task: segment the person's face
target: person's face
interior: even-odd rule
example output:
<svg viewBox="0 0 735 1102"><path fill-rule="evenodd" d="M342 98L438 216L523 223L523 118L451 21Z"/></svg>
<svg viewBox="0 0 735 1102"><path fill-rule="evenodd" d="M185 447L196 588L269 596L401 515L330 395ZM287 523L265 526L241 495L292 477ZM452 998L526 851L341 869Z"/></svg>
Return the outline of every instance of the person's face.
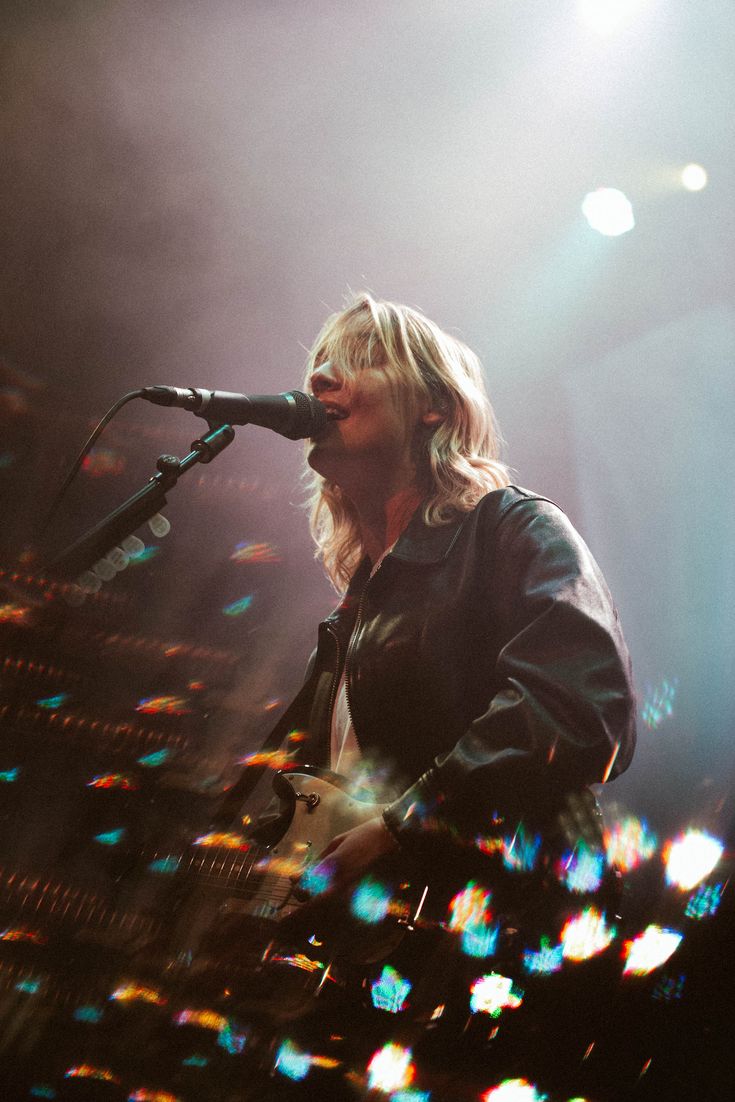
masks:
<svg viewBox="0 0 735 1102"><path fill-rule="evenodd" d="M307 457L308 464L322 476L338 485L349 494L351 487L363 487L367 479L378 480L382 488L392 490L411 484L415 475L412 458L412 442L421 415L410 416L382 366L365 367L352 379L346 380L336 366L326 362L315 368L308 381L308 390L336 415L329 422L325 431L313 441Z"/></svg>

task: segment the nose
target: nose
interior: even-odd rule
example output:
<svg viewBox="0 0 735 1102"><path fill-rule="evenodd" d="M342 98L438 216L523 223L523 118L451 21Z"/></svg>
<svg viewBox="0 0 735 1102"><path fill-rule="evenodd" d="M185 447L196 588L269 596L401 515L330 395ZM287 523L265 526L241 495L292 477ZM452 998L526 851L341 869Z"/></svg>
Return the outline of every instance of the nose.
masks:
<svg viewBox="0 0 735 1102"><path fill-rule="evenodd" d="M325 361L314 369L310 377L310 385L313 395L318 398L322 393L333 390L339 389L342 381L339 373L336 369L329 361Z"/></svg>

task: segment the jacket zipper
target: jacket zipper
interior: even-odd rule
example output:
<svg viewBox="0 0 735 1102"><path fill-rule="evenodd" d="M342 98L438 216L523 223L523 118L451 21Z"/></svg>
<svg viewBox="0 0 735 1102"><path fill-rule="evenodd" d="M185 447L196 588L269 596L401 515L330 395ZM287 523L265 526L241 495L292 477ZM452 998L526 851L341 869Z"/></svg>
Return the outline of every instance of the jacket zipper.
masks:
<svg viewBox="0 0 735 1102"><path fill-rule="evenodd" d="M362 619L365 596L369 584L378 573L388 555L385 554L372 574L368 577L360 597L357 614L349 645L346 653L344 673L345 681L345 698L347 711L358 748L362 751L359 737L353 716L349 695L349 683L350 661L355 649L358 634ZM330 730L331 728L331 709L330 711Z"/></svg>
<svg viewBox="0 0 735 1102"><path fill-rule="evenodd" d="M329 703L326 717L327 735L327 744L329 748L330 762L331 768L331 730L333 710L339 678L340 662L340 654L341 648L339 636L332 624L327 623L326 628L328 633L334 640L336 651L336 663L331 685Z"/></svg>

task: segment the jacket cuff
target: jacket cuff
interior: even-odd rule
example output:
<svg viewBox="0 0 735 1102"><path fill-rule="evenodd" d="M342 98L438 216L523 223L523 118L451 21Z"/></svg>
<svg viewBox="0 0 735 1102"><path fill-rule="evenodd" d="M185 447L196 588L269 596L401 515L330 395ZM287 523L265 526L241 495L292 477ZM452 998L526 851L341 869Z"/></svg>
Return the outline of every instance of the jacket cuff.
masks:
<svg viewBox="0 0 735 1102"><path fill-rule="evenodd" d="M408 847L417 843L422 838L435 831L437 824L436 810L438 801L434 793L432 771L428 771L397 799L388 805L383 812L383 820L387 828L399 845Z"/></svg>

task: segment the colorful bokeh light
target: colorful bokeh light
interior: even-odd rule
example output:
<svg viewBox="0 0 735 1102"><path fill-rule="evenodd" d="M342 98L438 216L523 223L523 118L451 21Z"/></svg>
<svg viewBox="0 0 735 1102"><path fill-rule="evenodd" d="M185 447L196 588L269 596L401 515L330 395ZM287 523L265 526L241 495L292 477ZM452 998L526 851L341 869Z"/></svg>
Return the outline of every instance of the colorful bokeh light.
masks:
<svg viewBox="0 0 735 1102"><path fill-rule="evenodd" d="M609 865L625 873L634 870L643 862L651 858L655 852L658 842L656 836L649 828L645 820L632 816L626 816L604 832L604 844Z"/></svg>
<svg viewBox="0 0 735 1102"><path fill-rule="evenodd" d="M691 829L665 845L663 853L667 882L683 891L689 891L695 887L712 872L718 863L724 850L723 843L706 832L695 829Z"/></svg>
<svg viewBox="0 0 735 1102"><path fill-rule="evenodd" d="M384 920L389 911L391 900L391 894L387 887L378 881L369 876L359 883L350 900L350 908L353 915L361 921L367 924L375 924Z"/></svg>
<svg viewBox="0 0 735 1102"><path fill-rule="evenodd" d="M412 1050L390 1042L375 1052L367 1067L368 1077L368 1089L381 1091L388 1094L409 1087L415 1075L415 1067L412 1061Z"/></svg>
<svg viewBox="0 0 735 1102"><path fill-rule="evenodd" d="M505 1079L499 1084L482 1094L480 1102L544 1102L547 1096L538 1092L536 1087L524 1078Z"/></svg>
<svg viewBox="0 0 735 1102"><path fill-rule="evenodd" d="M588 907L578 915L571 918L565 924L560 937L564 958L574 961L585 961L605 950L617 935L616 927L607 925L605 914L592 907Z"/></svg>
<svg viewBox="0 0 735 1102"><path fill-rule="evenodd" d="M515 1009L520 1006L523 1000L523 990L516 986L511 978L494 972L477 979L470 987L470 1008L473 1013L485 1013L494 1018L499 1016L504 1009Z"/></svg>
<svg viewBox="0 0 735 1102"><path fill-rule="evenodd" d="M679 932L654 925L649 925L644 932L634 939L625 943L624 950L625 964L623 974L641 976L646 975L666 962L678 947L682 940L682 936Z"/></svg>
<svg viewBox="0 0 735 1102"><path fill-rule="evenodd" d="M390 965L385 965L379 978L371 984L371 997L373 1005L378 1009L391 1013L397 1013L404 1009L407 998L413 985Z"/></svg>

